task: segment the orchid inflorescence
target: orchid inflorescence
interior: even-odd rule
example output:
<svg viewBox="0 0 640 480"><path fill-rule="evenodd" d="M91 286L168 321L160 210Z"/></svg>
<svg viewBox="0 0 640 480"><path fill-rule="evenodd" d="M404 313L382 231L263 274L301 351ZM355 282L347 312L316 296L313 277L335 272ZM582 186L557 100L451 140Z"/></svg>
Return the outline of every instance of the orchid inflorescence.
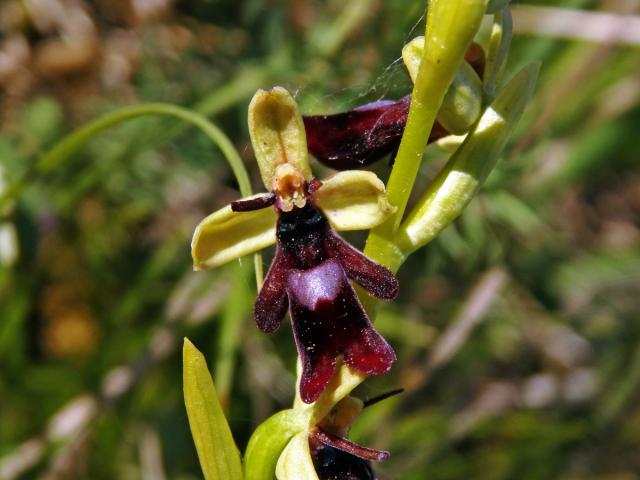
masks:
<svg viewBox="0 0 640 480"><path fill-rule="evenodd" d="M237 200L206 217L196 228L191 245L195 270L214 268L275 244L275 255L255 301L254 318L259 329L268 334L277 330L288 310L299 360L296 399L292 408L276 414L257 428L248 445L243 467L220 408L208 415L224 425L218 430L209 417L209 433L203 429L203 404L216 401L214 390L201 355L188 341L185 345L185 401L205 478L290 479L376 479L370 461L384 461L390 453L357 445L345 437L366 403L348 394L367 377L387 373L397 358L393 349L374 327L366 311L375 312L373 298L390 301L398 295L399 285L394 273L412 252L429 242L461 213L493 167L531 95L538 66L528 66L498 90L510 39L510 18L507 2L480 0L430 0L427 15L427 35L413 40L403 50L403 59L415 86L412 94L397 101L383 100L335 115L302 116L293 97L282 86L256 92L249 106L249 133L266 192ZM425 145L429 140L454 151L445 167L431 183L408 215L404 215ZM391 153L395 157L387 187L373 172L349 169L366 166ZM363 253L351 246L337 231L373 230ZM321 180L312 175L308 154L339 172ZM361 287L360 298L351 282Z"/></svg>

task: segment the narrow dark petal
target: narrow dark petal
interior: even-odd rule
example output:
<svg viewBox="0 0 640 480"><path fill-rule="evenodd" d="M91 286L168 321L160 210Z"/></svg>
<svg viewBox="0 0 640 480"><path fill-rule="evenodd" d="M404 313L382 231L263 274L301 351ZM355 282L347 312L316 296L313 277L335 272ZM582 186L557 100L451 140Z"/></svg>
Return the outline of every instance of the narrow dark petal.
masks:
<svg viewBox="0 0 640 480"><path fill-rule="evenodd" d="M308 404L314 402L326 387L335 370L337 357L341 355L348 366L367 375L379 375L388 371L396 358L394 351L379 333L374 329L338 261L334 259L329 259L312 268L305 270L291 270L287 282L287 290L295 340L303 369L300 387L301 399Z"/></svg>
<svg viewBox="0 0 640 480"><path fill-rule="evenodd" d="M245 200L231 201L231 207L232 211L237 212L244 212L257 210L265 208L271 206L275 203L276 197L274 193L269 193L253 198Z"/></svg>
<svg viewBox="0 0 640 480"><path fill-rule="evenodd" d="M254 307L254 317L258 328L264 332L269 333L275 331L280 325L286 313L288 306L288 300L286 290L286 283L291 265L291 260L287 254L278 245L275 255L261 289L257 297Z"/></svg>
<svg viewBox="0 0 640 480"><path fill-rule="evenodd" d="M327 248L331 255L339 261L348 277L360 285L377 298L388 300L394 299L398 295L399 289L399 284L397 279L393 273L383 266L371 260L361 252L349 244L332 230L328 235L326 240L328 244Z"/></svg>
<svg viewBox="0 0 640 480"><path fill-rule="evenodd" d="M365 460L380 461L384 461L388 459L390 455L389 452L377 450L362 446L348 440L348 439L331 434L324 431L318 427L317 427L311 435L315 440L327 446L329 446L350 454Z"/></svg>

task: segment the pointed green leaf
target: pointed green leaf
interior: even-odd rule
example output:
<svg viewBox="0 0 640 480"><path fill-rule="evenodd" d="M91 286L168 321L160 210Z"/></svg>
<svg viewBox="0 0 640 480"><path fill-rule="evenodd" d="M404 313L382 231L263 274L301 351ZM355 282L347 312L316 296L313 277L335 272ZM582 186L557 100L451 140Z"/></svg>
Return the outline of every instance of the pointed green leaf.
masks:
<svg viewBox="0 0 640 480"><path fill-rule="evenodd" d="M208 370L204 356L195 347L189 340L185 338L183 349L183 374L185 403L191 430L202 470L206 480L242 480L243 476L240 456L216 393L212 378Z"/></svg>

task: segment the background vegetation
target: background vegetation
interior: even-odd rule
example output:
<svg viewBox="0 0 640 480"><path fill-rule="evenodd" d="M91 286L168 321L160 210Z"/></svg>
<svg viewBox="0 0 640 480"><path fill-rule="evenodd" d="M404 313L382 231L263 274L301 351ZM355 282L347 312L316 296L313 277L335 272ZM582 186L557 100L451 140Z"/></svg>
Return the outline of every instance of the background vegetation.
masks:
<svg viewBox="0 0 640 480"><path fill-rule="evenodd" d="M335 112L381 98L400 98L411 86L399 58L402 44L422 32L423 1L117 0L6 0L0 3L0 176L5 189L27 174L28 182L1 210L0 229L0 479L192 479L201 477L182 401L180 339L187 335L207 355L241 449L257 424L292 401L295 351L288 326L269 338L257 331L250 316L254 292L250 259L207 273L192 273L188 244L194 227L204 215L238 196L233 177L220 152L201 133L172 120L143 118L109 131L48 173L34 172L36 159L75 127L117 107L149 100L176 103L206 114L232 138L259 186L246 129L247 101L257 88L280 84L296 92L304 113ZM402 385L407 392L367 410L354 428L352 439L393 453L378 469L382 479L564 479L624 480L638 478L640 467L640 141L640 55L623 17L599 16L594 26L563 20L564 10L530 10L531 5L607 11L638 21L639 1L514 1L515 38L508 71L534 59L544 62L536 96L498 168L461 218L400 270L401 299L383 309L377 324L400 355L391 375L368 382L357 391L364 399ZM424 186L445 156L431 147L420 180ZM554 18L562 32L544 33ZM384 178L389 165L383 160L376 170Z"/></svg>

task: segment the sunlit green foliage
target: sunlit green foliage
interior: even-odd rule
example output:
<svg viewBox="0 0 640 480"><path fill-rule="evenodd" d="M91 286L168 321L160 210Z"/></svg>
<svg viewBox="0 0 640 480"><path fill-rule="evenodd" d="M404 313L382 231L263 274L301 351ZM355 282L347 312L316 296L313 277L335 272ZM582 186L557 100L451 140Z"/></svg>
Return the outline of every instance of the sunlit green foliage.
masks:
<svg viewBox="0 0 640 480"><path fill-rule="evenodd" d="M243 452L252 431L275 411L289 407L293 392L295 351L287 328L267 338L254 327L250 312L254 285L250 271L235 264L207 273L193 274L188 244L195 225L206 214L241 196L223 155L202 133L172 118L141 118L104 133L50 172L32 174L40 156L74 128L117 107L144 102L166 102L193 108L213 120L231 139L248 167L254 189L261 184L248 144L246 106L255 89L280 84L295 92L304 113L334 112L383 97L400 98L412 87L399 59L402 45L425 30L418 20L424 3L401 0L349 2L188 0L155 17L136 19L109 6L120 2L86 2L99 41L96 53L73 71L50 71L34 60L48 37L29 22L2 25L4 38L24 41L33 55L10 76L2 76L0 162L3 189L26 177L25 188L0 209L0 478L39 478L45 471L60 478L202 478L182 402L181 339L187 335L209 360L237 445ZM394 452L377 470L383 478L450 480L632 479L638 472L637 446L640 442L640 210L638 49L520 35L516 34L505 78L532 61L543 61L537 91L495 171L458 221L401 267L401 299L381 311L376 324L400 357L390 375L372 380L355 393L365 398L402 385L408 392L366 410L353 429L352 440ZM444 152L430 147L417 181L425 184L446 160ZM511 3L613 9L618 2L536 1ZM383 160L375 169L385 179L390 168Z"/></svg>

